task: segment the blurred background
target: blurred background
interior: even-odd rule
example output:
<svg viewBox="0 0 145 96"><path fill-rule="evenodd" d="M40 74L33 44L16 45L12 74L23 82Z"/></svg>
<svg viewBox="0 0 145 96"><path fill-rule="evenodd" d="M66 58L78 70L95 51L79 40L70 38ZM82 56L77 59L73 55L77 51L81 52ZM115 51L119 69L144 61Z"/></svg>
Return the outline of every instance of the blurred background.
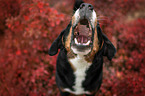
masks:
<svg viewBox="0 0 145 96"><path fill-rule="evenodd" d="M43 53L42 51L47 51L52 43L60 33L69 23L73 12L73 8L74 0L0 0L0 96L60 96L58 89L55 82L56 56L51 57L47 54ZM93 5L98 17L102 30L114 44L117 50L115 57L111 62L104 57L103 82L100 91L99 96L145 96L145 0L83 0L87 3L91 3Z"/></svg>

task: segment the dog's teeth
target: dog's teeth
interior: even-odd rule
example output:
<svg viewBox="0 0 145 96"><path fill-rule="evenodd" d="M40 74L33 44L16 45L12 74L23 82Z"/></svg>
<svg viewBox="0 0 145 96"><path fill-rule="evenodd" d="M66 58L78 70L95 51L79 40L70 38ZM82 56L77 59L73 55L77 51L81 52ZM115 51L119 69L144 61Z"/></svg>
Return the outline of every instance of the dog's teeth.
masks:
<svg viewBox="0 0 145 96"><path fill-rule="evenodd" d="M75 44L80 45L81 45L81 44L80 42L79 44L76 38L74 39L75 43ZM82 45L89 45L91 41L90 40L86 43L83 43Z"/></svg>
<svg viewBox="0 0 145 96"><path fill-rule="evenodd" d="M90 44L90 40L85 44L88 45Z"/></svg>
<svg viewBox="0 0 145 96"><path fill-rule="evenodd" d="M90 40L85 44L88 45L90 44Z"/></svg>
<svg viewBox="0 0 145 96"><path fill-rule="evenodd" d="M83 45L89 45L90 43L90 39L87 43L83 43Z"/></svg>
<svg viewBox="0 0 145 96"><path fill-rule="evenodd" d="M79 44L76 38L73 40L75 40L75 44L79 45L77 44Z"/></svg>

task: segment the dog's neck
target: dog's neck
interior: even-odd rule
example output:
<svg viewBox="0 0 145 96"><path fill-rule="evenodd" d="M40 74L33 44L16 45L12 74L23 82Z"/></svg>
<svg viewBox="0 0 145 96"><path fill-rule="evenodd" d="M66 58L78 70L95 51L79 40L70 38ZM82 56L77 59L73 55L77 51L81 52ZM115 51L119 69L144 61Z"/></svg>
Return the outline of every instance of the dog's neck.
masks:
<svg viewBox="0 0 145 96"><path fill-rule="evenodd" d="M77 59L84 59L84 55L80 54L77 54Z"/></svg>

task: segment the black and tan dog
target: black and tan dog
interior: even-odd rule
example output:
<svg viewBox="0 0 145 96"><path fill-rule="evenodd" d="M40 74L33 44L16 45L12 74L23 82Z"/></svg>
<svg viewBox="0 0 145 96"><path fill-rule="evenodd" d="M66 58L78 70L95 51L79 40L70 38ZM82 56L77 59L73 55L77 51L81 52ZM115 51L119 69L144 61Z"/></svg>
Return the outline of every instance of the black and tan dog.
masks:
<svg viewBox="0 0 145 96"><path fill-rule="evenodd" d="M57 54L59 48L60 50L57 60L56 77L56 83L60 90L61 96L69 96L69 94L79 95L84 94L88 96L94 96L100 87L102 82L102 74L103 60L103 56L107 56L108 59L111 60L115 54L116 50L112 44L108 39L101 31L101 30L97 21L96 13L94 10L92 5L87 3L82 3L78 9L75 12L70 23L64 31L62 31L55 41L54 41L49 50L49 55L53 56L53 55Z"/></svg>

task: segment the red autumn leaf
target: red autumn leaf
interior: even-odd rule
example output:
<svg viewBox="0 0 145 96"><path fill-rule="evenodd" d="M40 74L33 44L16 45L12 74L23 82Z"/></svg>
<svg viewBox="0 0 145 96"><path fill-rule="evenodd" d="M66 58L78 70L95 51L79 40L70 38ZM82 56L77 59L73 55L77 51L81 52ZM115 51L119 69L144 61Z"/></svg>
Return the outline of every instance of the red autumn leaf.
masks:
<svg viewBox="0 0 145 96"><path fill-rule="evenodd" d="M24 16L24 18L26 21L29 20L29 16Z"/></svg>
<svg viewBox="0 0 145 96"><path fill-rule="evenodd" d="M26 49L22 51L25 53L29 53L28 52Z"/></svg>
<svg viewBox="0 0 145 96"><path fill-rule="evenodd" d="M40 9L43 8L44 5L41 1L40 3L39 1L38 6Z"/></svg>
<svg viewBox="0 0 145 96"><path fill-rule="evenodd" d="M6 25L9 27L7 28L11 28L11 24Z"/></svg>
<svg viewBox="0 0 145 96"><path fill-rule="evenodd" d="M124 2L127 2L129 0L124 0Z"/></svg>
<svg viewBox="0 0 145 96"><path fill-rule="evenodd" d="M40 9L40 13L43 13L43 11L44 10Z"/></svg>
<svg viewBox="0 0 145 96"><path fill-rule="evenodd" d="M21 51L19 49L17 52L16 50L16 55L21 55Z"/></svg>

